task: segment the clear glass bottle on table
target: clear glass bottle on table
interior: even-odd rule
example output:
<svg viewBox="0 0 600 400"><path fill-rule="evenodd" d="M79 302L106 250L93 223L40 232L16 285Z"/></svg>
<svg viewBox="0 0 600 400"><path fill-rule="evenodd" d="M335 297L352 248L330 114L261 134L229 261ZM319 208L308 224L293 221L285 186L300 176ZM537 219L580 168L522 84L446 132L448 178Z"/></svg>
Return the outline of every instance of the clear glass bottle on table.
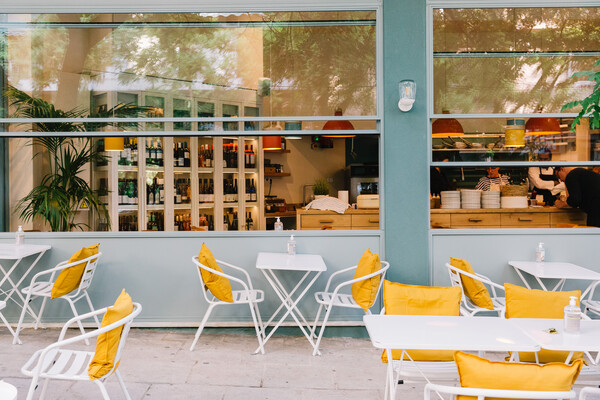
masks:
<svg viewBox="0 0 600 400"><path fill-rule="evenodd" d="M21 225L19 225L15 235L15 242L17 246L23 245L24 243L24 238L25 236L24 231Z"/></svg>
<svg viewBox="0 0 600 400"><path fill-rule="evenodd" d="M538 262L540 263L545 261L545 250L544 243L542 242L540 242L536 250L536 262Z"/></svg>

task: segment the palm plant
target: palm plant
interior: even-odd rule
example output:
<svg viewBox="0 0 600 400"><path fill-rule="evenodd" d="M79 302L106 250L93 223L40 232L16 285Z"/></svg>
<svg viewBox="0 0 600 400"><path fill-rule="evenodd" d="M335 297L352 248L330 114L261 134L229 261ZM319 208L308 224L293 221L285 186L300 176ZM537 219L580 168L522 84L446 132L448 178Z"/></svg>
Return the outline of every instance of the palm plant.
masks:
<svg viewBox="0 0 600 400"><path fill-rule="evenodd" d="M39 217L46 221L53 232L79 230L90 225L75 222L77 209L84 203L110 224L108 209L100 200L98 194L81 176L82 171L92 162L98 161L102 158L94 147L90 137L81 137L40 135L33 137L31 145L38 145L42 149L32 157L47 157L49 172L44 174L39 185L35 187L17 203L16 211L21 219L27 222ZM38 118L80 118L86 115L87 111L80 108L65 111L55 108L53 104L39 98L35 98L11 86L6 93L14 110L13 117ZM36 122L27 124L31 126L27 131L44 133L59 132L83 132L114 124L108 123L60 122L53 123ZM111 109L90 117L102 117L131 115L141 107L120 104Z"/></svg>
<svg viewBox="0 0 600 400"><path fill-rule="evenodd" d="M583 99L570 102L564 105L560 111L564 111L579 106L583 107L574 120L571 128L574 132L577 124L579 124L582 118L589 117L589 125L590 129L596 129L600 128L600 71L581 71L573 74L572 78L577 77L586 77L588 81L594 82L594 86L591 94L587 97ZM594 66L600 66L600 59L595 62Z"/></svg>

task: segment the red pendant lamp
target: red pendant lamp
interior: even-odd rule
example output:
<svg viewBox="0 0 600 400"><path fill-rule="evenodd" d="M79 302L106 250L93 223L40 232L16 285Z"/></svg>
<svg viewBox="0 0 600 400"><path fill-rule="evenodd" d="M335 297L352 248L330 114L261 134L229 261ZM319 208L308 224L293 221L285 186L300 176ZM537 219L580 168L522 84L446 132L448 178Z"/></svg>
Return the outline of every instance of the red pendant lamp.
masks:
<svg viewBox="0 0 600 400"><path fill-rule="evenodd" d="M561 132L559 121L555 118L549 117L532 117L526 122L525 128L526 134L533 135L551 135L560 134Z"/></svg>
<svg viewBox="0 0 600 400"><path fill-rule="evenodd" d="M263 136L262 147L263 145L263 150L281 150L282 148L281 140L281 136ZM283 130L279 122L275 125L271 125L263 130Z"/></svg>
<svg viewBox="0 0 600 400"><path fill-rule="evenodd" d="M330 120L332 121L327 121L324 125L322 129L325 130L354 130L352 123L346 120ZM347 134L328 135L324 134L323 137L338 138L344 138L355 137L356 135L351 134ZM341 107L335 110L334 116L341 116L343 115Z"/></svg>

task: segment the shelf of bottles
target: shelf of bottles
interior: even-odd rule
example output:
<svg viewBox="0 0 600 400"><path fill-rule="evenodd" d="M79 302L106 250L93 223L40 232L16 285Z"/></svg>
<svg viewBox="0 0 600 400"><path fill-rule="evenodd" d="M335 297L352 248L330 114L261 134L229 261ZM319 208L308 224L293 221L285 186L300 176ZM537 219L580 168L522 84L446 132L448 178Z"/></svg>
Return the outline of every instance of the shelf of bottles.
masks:
<svg viewBox="0 0 600 400"><path fill-rule="evenodd" d="M243 141L244 145L244 213L245 219L244 230L255 230L259 229L259 223L257 223L260 217L258 203L257 183L259 180L259 176L257 166L257 159L258 139L256 138L245 137ZM247 126L244 128L248 130Z"/></svg>

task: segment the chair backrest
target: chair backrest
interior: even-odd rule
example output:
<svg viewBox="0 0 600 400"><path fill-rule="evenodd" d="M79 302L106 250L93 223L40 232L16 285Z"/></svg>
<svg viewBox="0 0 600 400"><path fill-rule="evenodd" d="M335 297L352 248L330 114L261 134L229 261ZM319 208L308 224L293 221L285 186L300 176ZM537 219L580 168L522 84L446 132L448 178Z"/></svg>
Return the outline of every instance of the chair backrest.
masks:
<svg viewBox="0 0 600 400"><path fill-rule="evenodd" d="M196 265L196 269L202 286L203 294L205 298L208 303L215 303L209 294L209 289L202 278L201 269L205 270L211 273L224 277L229 280L236 280L235 278L221 271L218 271L207 266L198 261L198 256L194 256L192 259L193 263ZM217 263L220 261L216 259Z"/></svg>
<svg viewBox="0 0 600 400"><path fill-rule="evenodd" d="M133 310L130 314L116 322L106 327L111 326L111 329L103 330L105 327L99 330L98 329L98 334L123 326L118 345L113 367L110 371L105 374L103 378L107 378L118 367L121 357L122 351L124 347L130 328L134 318L142 312L142 306L138 303L133 302Z"/></svg>
<svg viewBox="0 0 600 400"><path fill-rule="evenodd" d="M457 268L448 263L444 265L446 265L449 275L451 283L451 286L456 287L460 287L462 294L461 302L470 308L473 306L470 304L470 300L466 294L463 286L460 274L460 269Z"/></svg>
<svg viewBox="0 0 600 400"><path fill-rule="evenodd" d="M443 393L454 395L453 397L464 396L471 396L480 400L487 398L527 399L572 399L576 397L575 391L541 391L519 390L492 389L478 388L468 388L452 386L446 386L429 383L425 386L424 395L424 400L431 400L431 394L437 392L438 394Z"/></svg>
<svg viewBox="0 0 600 400"><path fill-rule="evenodd" d="M76 292L71 296L76 296L83 291L87 290L91 284L99 259L102 254L101 252L98 253L83 260L78 264L84 262L86 263L79 286Z"/></svg>
<svg viewBox="0 0 600 400"><path fill-rule="evenodd" d="M380 279L379 284L375 298L375 302L376 302L380 292L382 291L383 283L385 279L386 273L390 266L389 262L385 261L381 261L381 267L379 272L380 276Z"/></svg>

